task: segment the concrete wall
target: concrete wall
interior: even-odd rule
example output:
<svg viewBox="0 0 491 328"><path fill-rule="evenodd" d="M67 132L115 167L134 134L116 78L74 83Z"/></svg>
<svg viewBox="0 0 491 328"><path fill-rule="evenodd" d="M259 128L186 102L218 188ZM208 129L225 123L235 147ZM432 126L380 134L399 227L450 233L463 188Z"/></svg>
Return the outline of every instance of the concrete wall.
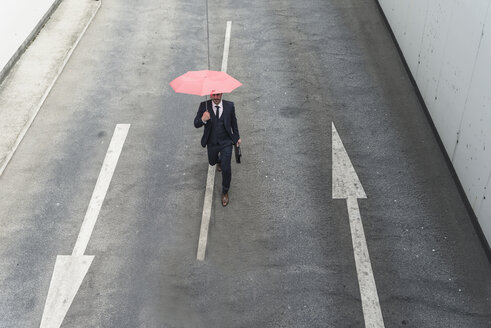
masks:
<svg viewBox="0 0 491 328"><path fill-rule="evenodd" d="M0 0L0 7L0 81L2 81L10 68L23 52L30 41L34 38L61 0Z"/></svg>
<svg viewBox="0 0 491 328"><path fill-rule="evenodd" d="M476 216L489 243L491 243L491 56L491 0L378 0L388 20L435 125Z"/></svg>

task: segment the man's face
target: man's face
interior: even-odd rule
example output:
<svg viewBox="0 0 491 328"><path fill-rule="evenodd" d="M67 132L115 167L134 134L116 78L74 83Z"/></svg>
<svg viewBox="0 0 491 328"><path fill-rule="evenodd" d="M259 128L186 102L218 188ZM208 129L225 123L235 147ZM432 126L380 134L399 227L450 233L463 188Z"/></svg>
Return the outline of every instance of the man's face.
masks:
<svg viewBox="0 0 491 328"><path fill-rule="evenodd" d="M213 94L212 93L211 98L215 104L219 104L221 100L222 96L221 92L220 94Z"/></svg>

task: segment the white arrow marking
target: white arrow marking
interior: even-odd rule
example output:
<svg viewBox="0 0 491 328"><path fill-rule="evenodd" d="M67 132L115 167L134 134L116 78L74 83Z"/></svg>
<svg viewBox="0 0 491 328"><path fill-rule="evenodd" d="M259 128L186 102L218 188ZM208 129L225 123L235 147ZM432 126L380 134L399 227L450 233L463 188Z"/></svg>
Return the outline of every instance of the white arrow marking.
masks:
<svg viewBox="0 0 491 328"><path fill-rule="evenodd" d="M365 327L370 328L384 328L384 324L375 283L365 236L357 199L360 198L367 198L362 186L341 140L333 123L332 124L332 153L333 171L332 175L333 183L333 199L346 199L348 211L355 260L365 323Z"/></svg>
<svg viewBox="0 0 491 328"><path fill-rule="evenodd" d="M40 327L43 328L51 328L60 327L69 308L93 260L94 256L75 256L57 256L56 262L48 294Z"/></svg>
<svg viewBox="0 0 491 328"><path fill-rule="evenodd" d="M333 199L362 198L367 198L367 197L357 175L352 165L348 155L333 123L332 124L332 162L333 170L332 168L333 188Z"/></svg>
<svg viewBox="0 0 491 328"><path fill-rule="evenodd" d="M130 126L130 124L118 124L113 135L89 204L78 238L71 256L57 256L56 261L40 326L40 328L58 328L60 327L73 300L93 260L94 256L88 256L84 254L110 183Z"/></svg>
<svg viewBox="0 0 491 328"><path fill-rule="evenodd" d="M206 190L205 189L204 205L202 214L202 218L200 230L200 234L198 243L197 256L197 260L203 261L205 257L209 224L211 215L211 207L213 196L214 183L215 173L215 167L209 166L208 170ZM225 72L227 71L228 59L231 31L231 26L232 22L228 20L227 24L224 44L224 48L222 60L222 71Z"/></svg>

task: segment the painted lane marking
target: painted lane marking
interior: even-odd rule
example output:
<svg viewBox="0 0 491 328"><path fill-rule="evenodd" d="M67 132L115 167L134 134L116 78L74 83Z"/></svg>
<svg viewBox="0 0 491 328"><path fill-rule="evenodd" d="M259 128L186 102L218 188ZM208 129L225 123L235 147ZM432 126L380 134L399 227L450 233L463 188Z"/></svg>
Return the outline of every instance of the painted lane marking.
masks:
<svg viewBox="0 0 491 328"><path fill-rule="evenodd" d="M199 240L198 244L197 257L198 260L203 261L205 257L206 248L207 244L207 240L209 225L211 214L211 206L212 202L214 185L215 172L215 167L209 165L208 170L207 183L206 187L202 217Z"/></svg>
<svg viewBox="0 0 491 328"><path fill-rule="evenodd" d="M84 220L73 251L72 255L83 255L86 249L108 189L123 146L131 124L118 124L115 129L115 131L111 141L92 195Z"/></svg>
<svg viewBox="0 0 491 328"><path fill-rule="evenodd" d="M225 72L227 71L228 61L229 50L231 33L231 27L232 23L231 21L227 21L226 33L225 35L224 48L222 60L222 64L221 71Z"/></svg>
<svg viewBox="0 0 491 328"><path fill-rule="evenodd" d="M75 246L72 255L61 255L57 256L53 273L41 321L40 328L59 328L61 325L95 256L84 255L88 243L99 214L102 204L104 200L123 146L131 124L117 124L107 152L95 187Z"/></svg>
<svg viewBox="0 0 491 328"><path fill-rule="evenodd" d="M214 166L209 166L208 171L207 182L204 200L199 240L198 243L197 256L197 260L203 261L205 257L207 243L208 231L211 214L211 207L213 198L214 180L216 171ZM224 44L224 48L222 60L222 71L226 72L227 70L229 49L231 32L231 28L232 22L228 20L227 24Z"/></svg>
<svg viewBox="0 0 491 328"><path fill-rule="evenodd" d="M346 199L354 254L361 297L363 311L366 328L385 328L384 324L377 291L362 222L361 216L358 205L358 198L366 199L367 197L336 129L332 122L332 163L333 167L332 174L333 199Z"/></svg>

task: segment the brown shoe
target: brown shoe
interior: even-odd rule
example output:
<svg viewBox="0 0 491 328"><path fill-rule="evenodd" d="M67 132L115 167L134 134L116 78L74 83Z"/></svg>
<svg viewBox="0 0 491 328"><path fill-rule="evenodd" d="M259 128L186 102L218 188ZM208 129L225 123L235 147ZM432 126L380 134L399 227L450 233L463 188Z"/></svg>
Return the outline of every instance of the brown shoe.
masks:
<svg viewBox="0 0 491 328"><path fill-rule="evenodd" d="M222 206L224 207L228 205L229 201L228 193L226 194L222 194Z"/></svg>
<svg viewBox="0 0 491 328"><path fill-rule="evenodd" d="M219 163L217 163L217 171L220 172L222 171L221 164Z"/></svg>

